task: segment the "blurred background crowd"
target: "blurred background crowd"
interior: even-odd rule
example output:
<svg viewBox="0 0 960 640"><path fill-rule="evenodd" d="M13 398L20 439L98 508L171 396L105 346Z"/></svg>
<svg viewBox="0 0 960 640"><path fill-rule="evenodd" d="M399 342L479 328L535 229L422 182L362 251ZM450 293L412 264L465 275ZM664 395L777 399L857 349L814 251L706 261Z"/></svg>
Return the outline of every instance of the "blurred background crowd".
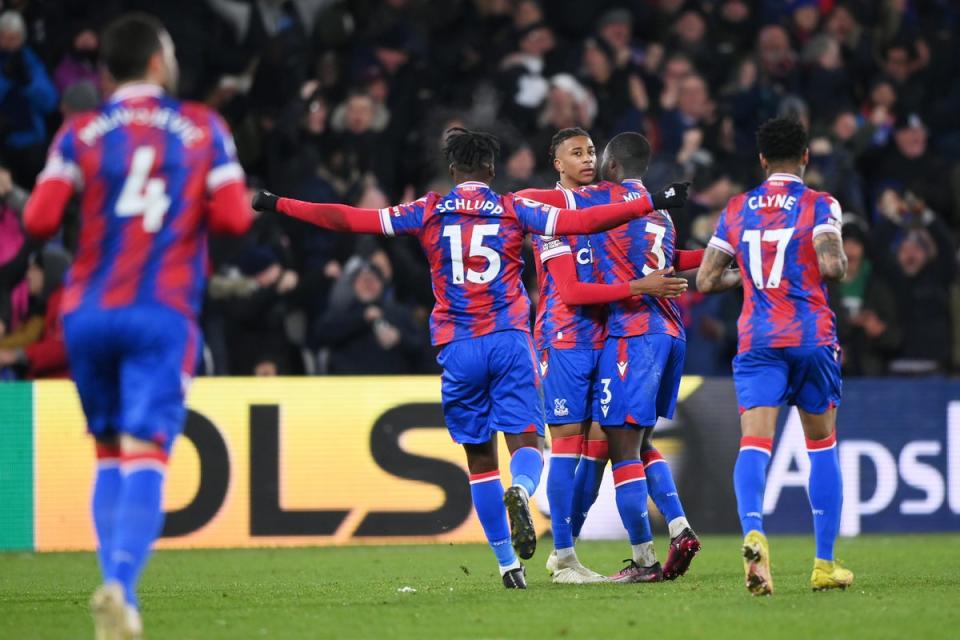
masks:
<svg viewBox="0 0 960 640"><path fill-rule="evenodd" d="M78 236L75 214L57 239L42 246L24 236L19 216L60 120L96 106L104 96L97 69L98 30L124 11L143 10L161 17L174 39L181 68L180 95L217 108L231 124L251 189L263 187L301 199L377 208L452 187L438 153L442 132L454 123L495 132L503 144L495 188L501 192L552 185L556 179L547 149L555 130L578 125L590 131L598 148L620 131L641 131L652 141L655 156L645 182L652 188L681 178L693 181L690 205L675 216L682 248L703 248L728 197L761 181L753 132L766 118L791 113L807 124L811 137L807 185L833 193L844 210L844 245L849 258L849 276L831 290L847 375L920 375L960 370L960 301L956 242L960 234L960 6L950 0L5 0L0 17L0 377L63 376L67 371L57 315L60 287ZM437 370L425 325L433 301L425 258L415 240L340 236L280 216L263 216L242 240L211 240L211 278L203 316L205 374L227 375L424 373ZM688 330L687 371L696 374L727 375L735 348L739 294L705 297L691 291L682 301ZM528 255L528 288L536 301L532 262Z"/></svg>

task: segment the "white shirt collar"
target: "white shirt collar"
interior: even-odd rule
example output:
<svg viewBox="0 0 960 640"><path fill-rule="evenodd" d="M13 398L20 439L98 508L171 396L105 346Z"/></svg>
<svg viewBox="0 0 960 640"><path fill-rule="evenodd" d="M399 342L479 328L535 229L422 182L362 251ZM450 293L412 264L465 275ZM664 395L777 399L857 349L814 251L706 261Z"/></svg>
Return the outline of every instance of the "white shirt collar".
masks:
<svg viewBox="0 0 960 640"><path fill-rule="evenodd" d="M110 97L109 102L118 102L126 100L144 97L157 97L163 95L164 91L159 85L145 83L133 83L121 86Z"/></svg>
<svg viewBox="0 0 960 640"><path fill-rule="evenodd" d="M798 176L794 174L778 172L770 175L767 179L767 181L777 181L794 182L803 183L803 180Z"/></svg>
<svg viewBox="0 0 960 640"><path fill-rule="evenodd" d="M466 188L489 188L489 185L485 183L477 181L467 181L456 185L455 189Z"/></svg>

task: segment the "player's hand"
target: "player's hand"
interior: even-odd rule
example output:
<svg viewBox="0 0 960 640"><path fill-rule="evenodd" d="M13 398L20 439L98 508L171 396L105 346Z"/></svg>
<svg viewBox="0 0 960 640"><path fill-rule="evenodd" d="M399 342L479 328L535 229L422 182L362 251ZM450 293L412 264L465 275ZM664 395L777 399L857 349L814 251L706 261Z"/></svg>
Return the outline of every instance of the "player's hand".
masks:
<svg viewBox="0 0 960 640"><path fill-rule="evenodd" d="M651 194L654 210L677 208L681 208L686 204L690 185L690 182L676 182L669 185L659 192Z"/></svg>
<svg viewBox="0 0 960 640"><path fill-rule="evenodd" d="M265 190L259 190L254 196L252 202L253 209L260 211L264 211L275 212L279 197L272 193Z"/></svg>
<svg viewBox="0 0 960 640"><path fill-rule="evenodd" d="M665 269L656 270L643 278L629 282L631 295L651 295L656 297L673 298L680 296L688 289L688 281L684 278L672 277L675 268L670 267Z"/></svg>

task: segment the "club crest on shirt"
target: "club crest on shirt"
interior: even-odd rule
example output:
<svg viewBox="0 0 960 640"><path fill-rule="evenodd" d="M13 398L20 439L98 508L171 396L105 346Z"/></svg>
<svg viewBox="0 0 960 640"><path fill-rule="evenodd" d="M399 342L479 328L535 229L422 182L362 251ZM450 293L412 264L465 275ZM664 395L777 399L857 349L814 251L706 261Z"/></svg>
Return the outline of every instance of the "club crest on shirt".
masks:
<svg viewBox="0 0 960 640"><path fill-rule="evenodd" d="M567 401L565 398L556 398L554 402L554 415L558 417L563 417L568 415L569 411L566 405Z"/></svg>

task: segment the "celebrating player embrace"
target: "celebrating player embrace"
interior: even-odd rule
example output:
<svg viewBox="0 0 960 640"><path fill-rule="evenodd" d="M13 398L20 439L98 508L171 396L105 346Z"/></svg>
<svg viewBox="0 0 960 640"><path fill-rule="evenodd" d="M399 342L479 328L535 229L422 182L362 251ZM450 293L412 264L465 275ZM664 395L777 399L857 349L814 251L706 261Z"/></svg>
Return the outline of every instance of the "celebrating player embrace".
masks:
<svg viewBox="0 0 960 640"><path fill-rule="evenodd" d="M520 560L532 557L537 541L527 501L539 483L542 467L539 439L544 433L544 417L540 378L529 330L529 300L520 278L523 265L520 251L525 233L551 236L584 234L613 228L654 210L684 205L685 194L680 185L624 203L594 208L587 214L544 205L510 194L502 196L489 189L499 145L491 135L455 127L447 132L444 150L456 187L446 195L431 193L414 202L378 210L298 201L261 192L254 199L255 209L277 211L332 230L387 235L415 234L427 254L436 303L431 316L432 344L443 347L437 360L442 367L442 405L447 426L453 439L465 448L474 505L507 588L527 588ZM500 480L496 433L502 431L511 454L512 484L505 493Z"/></svg>

